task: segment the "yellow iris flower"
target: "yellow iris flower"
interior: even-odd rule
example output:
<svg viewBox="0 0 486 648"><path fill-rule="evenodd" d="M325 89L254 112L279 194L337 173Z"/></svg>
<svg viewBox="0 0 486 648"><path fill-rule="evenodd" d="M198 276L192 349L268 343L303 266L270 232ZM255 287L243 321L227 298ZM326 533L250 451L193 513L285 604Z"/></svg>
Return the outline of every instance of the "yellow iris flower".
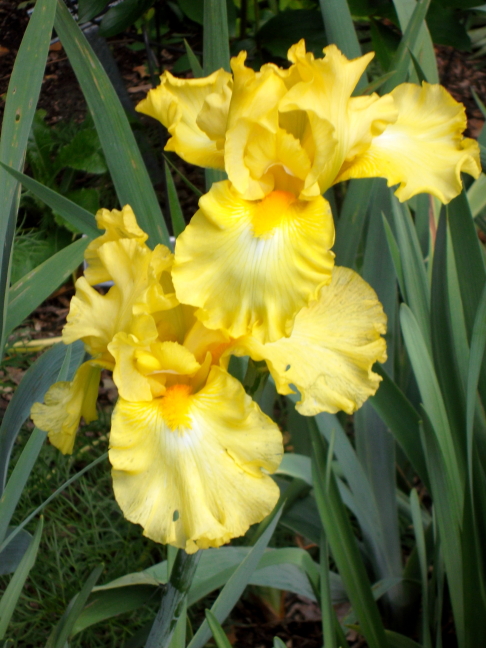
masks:
<svg viewBox="0 0 486 648"><path fill-rule="evenodd" d="M263 344L272 343L291 333L297 313L317 298L320 288L331 283L334 231L328 203L320 195L335 183L350 178L385 177L390 185L399 185L395 193L402 202L421 192L430 192L446 204L461 191L461 171L478 178L480 172L478 144L461 136L466 126L465 110L439 85L402 84L382 98L377 95L351 96L373 53L349 61L334 44L324 48L325 57L316 60L301 41L289 49L290 68L284 70L267 63L258 73L246 67L244 51L231 61L233 77L221 70L204 79L178 80L165 72L160 83L137 108L161 121L172 134L166 148L177 152L185 160L199 165L226 169L228 180L214 185L207 195L200 199L200 209L177 242L173 275L174 286L179 299L198 308L197 317L210 328L221 329L234 338L250 334ZM213 127L209 127L211 107L215 107Z"/></svg>
<svg viewBox="0 0 486 648"><path fill-rule="evenodd" d="M251 355L255 360L266 360L280 394L291 394L290 383L299 389L303 398L297 409L306 414L342 409L351 413L376 391L380 378L370 370L375 361L385 361L385 316L373 290L355 272L342 268L334 269L330 285L315 290L315 299L298 313L291 335L268 344L249 334L233 339L226 331L209 328L195 316L195 307L178 302L174 295L171 277L172 254L162 245L150 250L129 206L120 211L101 210L97 215L98 225L107 231L88 246L86 276L109 278L115 283L103 296L82 277L76 282L76 292L63 334L66 344L81 339L92 358L80 366L72 381L53 384L42 403L34 404L31 414L36 426L47 431L51 442L64 453L71 453L81 416L88 422L96 418L95 406L101 368L110 369L120 395L113 414L109 449L115 496L127 520L141 524L147 537L194 552L199 548L216 547L245 532L250 525L263 519L275 506L280 491L268 474L277 469L283 452L281 432L227 371L230 354Z"/></svg>
<svg viewBox="0 0 486 648"><path fill-rule="evenodd" d="M129 206L120 211L98 212L98 224L107 232L90 244L86 256L88 260L87 276L109 278L115 283L103 296L82 276L78 281L62 339L67 343L82 339L92 359L82 364L71 382L56 383L47 392L44 403L35 403L31 413L35 424L48 432L51 442L64 453L72 452L75 434L82 416L88 422L96 418L96 401L101 367L111 369L120 395L113 414L109 450L115 496L126 518L143 526L145 535L157 541L172 544L191 553L200 548L217 547L240 535L271 512L279 497L279 489L269 475L278 468L283 452L281 431L246 394L241 384L226 371L229 357L222 358L230 343L227 334L207 329L194 316L194 307L181 305L175 298L170 275L172 254L162 245L152 251L145 244L146 236L139 228Z"/></svg>

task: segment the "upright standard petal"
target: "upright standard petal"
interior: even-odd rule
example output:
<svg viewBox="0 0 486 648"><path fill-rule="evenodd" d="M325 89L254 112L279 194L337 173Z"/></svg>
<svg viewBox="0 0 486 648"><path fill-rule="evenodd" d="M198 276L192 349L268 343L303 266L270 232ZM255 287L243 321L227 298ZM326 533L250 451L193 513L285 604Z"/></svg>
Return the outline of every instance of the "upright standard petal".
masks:
<svg viewBox="0 0 486 648"><path fill-rule="evenodd" d="M348 156L370 143L372 137L381 133L387 124L396 120L397 112L391 96L380 97L376 94L366 97L355 97L351 96L362 74L373 57L373 52L352 60L347 59L334 44L324 48L324 59L315 59L312 53L306 53L304 40L290 48L288 56L297 70L299 81L294 83L280 103L279 108L281 113L300 111L308 116L315 152L312 168L306 179L306 184L301 197L314 196L314 186L317 181L322 193L331 186ZM329 149L331 136L334 146Z"/></svg>
<svg viewBox="0 0 486 648"><path fill-rule="evenodd" d="M117 241L121 239L133 239L143 246L149 236L139 227L134 213L132 209L129 205L125 205L121 211L116 209L112 210L102 209L97 212L96 217L97 225L99 229L104 229L105 233L94 239L88 246L84 255L87 265L84 272L84 275L89 284L94 285L112 280L113 278L101 261L98 253L101 246L107 242L112 241Z"/></svg>
<svg viewBox="0 0 486 648"><path fill-rule="evenodd" d="M245 393L240 383L218 367L213 367L206 384L199 392L193 394L188 384L173 385L163 397L147 403L135 403L119 399L113 415L109 456L112 465L115 496L126 518L143 526L145 535L158 542L173 544L192 554L200 548L217 547L246 532L250 525L260 521L272 510L278 500L279 490L268 474L278 467L282 454L282 439L278 428Z"/></svg>
<svg viewBox="0 0 486 648"><path fill-rule="evenodd" d="M103 266L115 282L106 295L102 295L89 285L83 276L76 281L76 293L71 302L71 306L66 325L63 330L63 339L68 344L80 339L84 341L89 352L95 357L99 357L107 353L107 347L117 332L133 332L133 327L145 330L144 337L157 336L156 322L151 313L173 308L177 301L173 293L166 295L160 280L163 273L168 273L172 264L172 256L164 246L157 246L154 251L132 239L121 239L107 242L98 249L98 255Z"/></svg>
<svg viewBox="0 0 486 648"><path fill-rule="evenodd" d="M161 84L149 92L146 98L139 103L135 110L149 115L160 121L168 130L171 136L165 148L176 153L187 162L205 167L224 169L223 154L227 115L231 96L232 80L230 74L221 69L207 77L196 79L179 79L166 72L161 76Z"/></svg>
<svg viewBox="0 0 486 648"><path fill-rule="evenodd" d="M233 351L241 355L250 354L255 360L266 360L279 392L283 394L293 393L290 384L295 385L301 394L301 400L297 405L298 412L305 415L313 415L324 411L334 413L340 410L351 413L360 407L368 397L376 393L381 377L372 372L373 363L386 361L386 344L382 336L386 331L386 317L374 291L358 274L348 268L334 267L331 284L321 289L319 299L297 314L291 336L269 344L262 344L251 338L238 340Z"/></svg>
<svg viewBox="0 0 486 648"><path fill-rule="evenodd" d="M261 201L247 201L241 198L227 180L213 185L211 191L200 199L200 209L177 241L173 277L177 297L182 302L199 308L195 315L209 329L220 329L234 338L250 333L262 341L272 341L289 334L296 313L317 296L320 287L330 281L334 254L330 252L334 239L334 226L328 203L320 196L311 201L298 201L290 192L274 191Z"/></svg>
<svg viewBox="0 0 486 648"><path fill-rule="evenodd" d="M274 66L265 66L259 73L245 66L246 52L241 52L238 56L232 59L231 64L234 75L234 86L228 116L224 158L225 169L231 182L241 195L248 200L262 199L273 187L271 180L261 178L267 167L279 161L275 159L276 145L275 139L279 126L278 103L286 92L285 83ZM248 148L252 142L261 141L267 150L264 161L264 171L253 175L247 161L247 156L255 157L255 153L249 152Z"/></svg>
<svg viewBox="0 0 486 648"><path fill-rule="evenodd" d="M396 194L400 200L404 201L419 193L430 193L446 204L462 191L461 172L465 172L476 178L480 175L479 148L474 140L463 138L462 134L467 125L464 106L456 101L443 87L423 82L422 87L411 84L403 84L394 89L391 94L398 110L398 118L396 122L387 126L383 132L373 139L369 147L344 165L336 181L365 177L385 177L389 186L399 184Z"/></svg>
<svg viewBox="0 0 486 648"><path fill-rule="evenodd" d="M101 368L92 362L88 361L80 366L71 382L58 382L53 384L46 393L43 403L34 403L31 412L31 416L36 426L47 433L52 444L64 454L72 454L76 432L82 416L87 424L97 418L96 407Z"/></svg>

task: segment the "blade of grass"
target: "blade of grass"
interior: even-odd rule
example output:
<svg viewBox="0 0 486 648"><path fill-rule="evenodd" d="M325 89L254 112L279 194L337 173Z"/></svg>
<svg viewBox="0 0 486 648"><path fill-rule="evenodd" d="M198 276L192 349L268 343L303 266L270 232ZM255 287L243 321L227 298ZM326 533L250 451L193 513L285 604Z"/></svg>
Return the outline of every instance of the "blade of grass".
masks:
<svg viewBox="0 0 486 648"><path fill-rule="evenodd" d="M323 530L321 534L319 557L320 557L320 601L322 617L322 624L324 644L325 648L338 648L336 639L336 634L334 631L334 611L332 604L331 592L329 574L329 560L328 543Z"/></svg>
<svg viewBox="0 0 486 648"><path fill-rule="evenodd" d="M412 312L406 304L401 305L401 323L406 347L415 375L422 399L425 411L429 417L441 451L448 479L451 500L449 505L453 511L458 525L462 515L462 510L464 499L465 468L459 450L455 448L445 407L440 389L429 352L419 326Z"/></svg>
<svg viewBox="0 0 486 648"><path fill-rule="evenodd" d="M429 82L432 83L439 83L439 78L437 64L435 54L434 45L425 21L419 32L415 45L411 50L415 56ZM404 33L416 6L416 0L393 0L394 5L397 13L401 30Z"/></svg>
<svg viewBox="0 0 486 648"><path fill-rule="evenodd" d="M0 546L0 554L4 549L30 521L34 518L52 501L61 493L84 474L103 461L108 458L108 453L106 452L74 475L57 489L40 505L23 520L2 543Z"/></svg>
<svg viewBox="0 0 486 648"><path fill-rule="evenodd" d="M434 514L439 533L439 540L444 560L456 627L456 631L460 648L465 648L464 639L465 635L463 622L464 618L464 576L460 529L462 517L463 502L457 503L457 496L448 474L448 469L434 429L426 411L423 410L423 426L421 426L421 438L427 460L428 468L431 484L431 491L434 504ZM437 619L439 627L442 621Z"/></svg>
<svg viewBox="0 0 486 648"><path fill-rule="evenodd" d="M457 446L465 456L466 450L466 440L464 434L464 422L466 415L465 392L461 378L451 319L451 303L449 297L447 251L447 221L444 209L439 219L434 253L433 264L431 294L431 317L430 321L432 344L432 355L438 380L443 396L448 416ZM454 303L454 310L461 306Z"/></svg>
<svg viewBox="0 0 486 648"><path fill-rule="evenodd" d="M464 316L469 342L471 339L477 310L486 281L486 270L484 257L465 191L448 205L447 210L454 256L464 312ZM479 389L483 403L486 403L486 365L482 365L479 382Z"/></svg>
<svg viewBox="0 0 486 648"><path fill-rule="evenodd" d="M340 498L334 475L331 471L327 490L324 478L326 467L326 443L319 432L313 419L309 419L308 423L312 441L313 455L313 473L315 488L315 494L323 527L326 533L334 560L345 585L349 599L360 622L360 630L364 635L370 648L385 648L387 644L383 626L373 595L366 571L360 555L347 513Z"/></svg>
<svg viewBox="0 0 486 648"><path fill-rule="evenodd" d="M217 70L222 68L229 72L230 68L229 40L228 29L227 9L226 0L204 0L203 50L203 60L204 74L208 75ZM210 189L213 183L222 180L226 177L224 172L216 169L205 169L206 186L206 190Z"/></svg>
<svg viewBox="0 0 486 648"><path fill-rule="evenodd" d="M405 30L399 46L397 50L390 66L390 70L395 70L395 74L383 85L382 89L383 95L389 92L395 87L406 80L408 70L410 63L410 51L413 51L427 13L430 4L430 0L418 0Z"/></svg>
<svg viewBox="0 0 486 648"><path fill-rule="evenodd" d="M328 42L335 43L344 54L350 59L360 57L362 53L347 0L320 0L320 6ZM364 73L358 84L358 89L362 89L367 85L368 81L366 73Z"/></svg>
<svg viewBox="0 0 486 648"><path fill-rule="evenodd" d="M414 531L419 560L422 584L422 636L423 648L432 648L432 642L429 624L428 578L428 565L423 524L420 508L420 504L416 490L412 489L410 496L410 503L412 515Z"/></svg>
<svg viewBox="0 0 486 648"><path fill-rule="evenodd" d="M486 280L486 271L484 259L466 194L463 193L448 204L447 209L452 241L463 303L465 317L469 338L471 338L477 309Z"/></svg>
<svg viewBox="0 0 486 648"><path fill-rule="evenodd" d="M382 212L382 220L390 254L392 259L395 272L402 295L406 296L405 282L403 274L403 270L399 247L390 225L385 215Z"/></svg>
<svg viewBox="0 0 486 648"><path fill-rule="evenodd" d="M396 234L396 239L400 250L405 290L404 299L414 314L421 328L422 334L429 349L431 348L429 316L430 309L428 284L421 249L409 210L405 205L401 205L394 196L392 202L392 211Z"/></svg>
<svg viewBox="0 0 486 648"><path fill-rule="evenodd" d="M477 396L477 387L486 344L486 284L485 286L478 307L472 334L467 377L467 390L466 394L467 402L466 434L467 442L467 450L468 472L470 483L471 497L473 493L473 452L474 414Z"/></svg>
<svg viewBox="0 0 486 648"><path fill-rule="evenodd" d="M410 402L399 388L388 375L385 369L377 363L372 369L383 378L377 393L368 400L386 424L405 453L413 468L427 487L429 483L425 459L421 445L416 442L419 435L419 426L420 416Z"/></svg>
<svg viewBox="0 0 486 648"><path fill-rule="evenodd" d="M214 615L210 610L206 609L205 612L206 620L208 624L214 639L218 648L231 648L231 645L223 629L217 619Z"/></svg>
<svg viewBox="0 0 486 648"><path fill-rule="evenodd" d="M326 413L322 413L315 417L315 424L329 444L334 435L334 450L340 469L353 495L356 513L360 525L364 534L373 536L379 550L384 551L384 541L377 502L364 468L358 458L356 453L336 416Z"/></svg>
<svg viewBox="0 0 486 648"><path fill-rule="evenodd" d="M43 518L41 517L31 542L20 563L10 581L0 601L0 639L4 639L9 623L14 612L24 584L35 562L41 538L43 526Z"/></svg>
<svg viewBox="0 0 486 648"><path fill-rule="evenodd" d="M402 574L402 564L398 522L398 514L396 496L396 470L395 441L384 423L375 412L369 403L365 403L356 413L354 421L356 448L356 454L363 468L373 494L379 522L367 530L363 529L363 538L371 559L374 577L378 579L400 578ZM397 328L397 287L392 258L387 249L386 242L386 229L383 221L378 214L370 213L370 218L362 270L362 276L375 290L388 318L387 351L389 358L387 365L389 371L393 371ZM405 595L401 584L388 592L381 603L386 617L399 625L405 602ZM390 200L390 190L385 188L383 183L377 183L376 196L382 193L381 202L385 204Z"/></svg>
<svg viewBox="0 0 486 648"><path fill-rule="evenodd" d="M65 282L68 278L82 263L84 256L84 252L90 241L88 238L81 238L58 252L31 271L11 287L9 293L9 308L5 331L9 333L16 327L61 285Z"/></svg>
<svg viewBox="0 0 486 648"><path fill-rule="evenodd" d="M334 250L336 257L336 264L348 267L354 267L356 255L360 244L369 205L375 184L374 179L361 179L350 181L339 218L336 225L336 239Z"/></svg>
<svg viewBox="0 0 486 648"><path fill-rule="evenodd" d="M81 232L91 238L99 236L100 232L97 228L95 220L92 214L67 198L43 185L32 178L11 168L4 164L0 163L5 170L41 200L64 218Z"/></svg>
<svg viewBox="0 0 486 648"><path fill-rule="evenodd" d="M133 209L141 228L149 234L150 245L162 243L170 247L169 233L159 204L146 168L127 118L116 93L104 69L62 0L58 0L55 27L71 64L80 84L89 107L121 205L129 204Z"/></svg>
<svg viewBox="0 0 486 648"><path fill-rule="evenodd" d="M229 72L230 68L229 40L227 10L226 0L204 0L204 18L203 41L203 60L204 74L208 75L217 70L222 68Z"/></svg>
<svg viewBox="0 0 486 648"><path fill-rule="evenodd" d="M280 507L273 520L246 557L241 563L222 590L210 610L221 624L224 621L233 608L243 592L259 562L271 538L280 518L282 507ZM206 620L200 627L186 648L202 648L211 636L208 624Z"/></svg>
<svg viewBox="0 0 486 648"><path fill-rule="evenodd" d="M183 173L179 170L165 153L163 153L164 161L170 166L172 170L176 172L189 189L198 197L201 197L203 194L196 186L189 181Z"/></svg>
<svg viewBox="0 0 486 648"><path fill-rule="evenodd" d="M403 635L393 631L389 630L385 630L385 634L388 641L389 648L424 648L422 645Z"/></svg>
<svg viewBox="0 0 486 648"><path fill-rule="evenodd" d="M63 648L70 637L75 623L85 604L92 590L103 571L104 565L102 564L92 570L92 571L79 593L73 598L65 612L58 623L53 630L46 644L46 648Z"/></svg>
<svg viewBox="0 0 486 648"><path fill-rule="evenodd" d="M0 139L0 162L21 171L23 167L27 143L41 87L49 46L56 8L55 0L39 0L26 30L18 52L8 87ZM2 189L0 197L0 265L0 354L3 353L5 338L3 329L7 314L8 289L10 258L14 234L19 192L20 187L17 181L2 167L0 171L0 185Z"/></svg>
<svg viewBox="0 0 486 648"><path fill-rule="evenodd" d="M184 44L194 78L200 78L204 76L204 71L199 61L199 60L186 40L184 38Z"/></svg>
<svg viewBox="0 0 486 648"><path fill-rule="evenodd" d="M184 230L186 225L180 204L174 181L167 162L165 162L165 171L168 201L174 236L177 238Z"/></svg>
<svg viewBox="0 0 486 648"><path fill-rule="evenodd" d="M25 485L46 438L46 433L36 428L34 428L10 477L1 500L0 501L0 542L3 542L7 534L9 524L16 507L21 496Z"/></svg>
<svg viewBox="0 0 486 648"><path fill-rule="evenodd" d="M42 400L49 386L55 381L62 366L66 355L66 347L62 345L56 345L48 350L29 367L11 400L4 415L0 429L0 495L4 490L10 457L13 446L22 425L29 415L33 403ZM84 355L84 347L80 341L71 346L72 352L68 376L72 375Z"/></svg>
<svg viewBox="0 0 486 648"><path fill-rule="evenodd" d="M473 217L476 218L481 211L486 207L486 176L483 172L476 181L473 182L467 191L467 195L470 208Z"/></svg>
<svg viewBox="0 0 486 648"><path fill-rule="evenodd" d="M8 532L8 526L31 472L46 437L46 433L34 428L12 472L0 502L0 542L3 542ZM64 354L64 358L56 380L66 380L70 372L71 366L73 346L68 346ZM25 404L21 402L21 406L24 408ZM32 375L27 379L31 381ZM28 394L32 397L32 393Z"/></svg>
<svg viewBox="0 0 486 648"><path fill-rule="evenodd" d="M183 604L172 638L170 643L169 648L178 648L185 647L186 643L186 634L188 622L187 613L187 599Z"/></svg>

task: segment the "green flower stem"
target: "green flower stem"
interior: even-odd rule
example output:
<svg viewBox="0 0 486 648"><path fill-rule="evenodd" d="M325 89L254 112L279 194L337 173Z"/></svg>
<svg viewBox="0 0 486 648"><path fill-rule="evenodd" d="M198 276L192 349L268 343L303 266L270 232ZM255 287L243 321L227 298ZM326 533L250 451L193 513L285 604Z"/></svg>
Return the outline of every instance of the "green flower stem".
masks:
<svg viewBox="0 0 486 648"><path fill-rule="evenodd" d="M269 374L269 372L265 361L256 362L250 358L248 364L247 372L243 380L243 385L247 394L251 396L258 403L265 387Z"/></svg>
<svg viewBox="0 0 486 648"><path fill-rule="evenodd" d="M161 605L153 624L145 648L167 648L180 616L183 612L187 594L192 582L201 552L199 551L194 554L188 554L183 550L179 550L172 569L169 582L163 593Z"/></svg>

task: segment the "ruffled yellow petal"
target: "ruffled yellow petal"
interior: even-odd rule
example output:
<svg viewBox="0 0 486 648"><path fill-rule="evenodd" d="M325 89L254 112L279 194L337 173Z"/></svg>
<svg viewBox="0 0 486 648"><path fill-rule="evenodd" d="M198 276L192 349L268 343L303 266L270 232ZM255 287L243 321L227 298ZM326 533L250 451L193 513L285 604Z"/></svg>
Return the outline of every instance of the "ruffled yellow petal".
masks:
<svg viewBox="0 0 486 648"><path fill-rule="evenodd" d="M133 401L150 401L153 397L153 393L150 381L147 376L148 371L142 372L139 367L137 362L139 357L142 359L147 356L151 357L150 350L150 342L155 341L156 335L152 339L140 341L136 336L122 332L116 334L108 345L108 349L114 360L113 378L121 397ZM165 387L162 386L159 390L158 396L165 391Z"/></svg>
<svg viewBox="0 0 486 648"><path fill-rule="evenodd" d="M47 392L44 399L44 404L34 403L31 412L31 417L38 428L47 432L51 443L64 454L72 453L76 433L82 416L87 423L97 419L96 406L101 369L89 361L80 366L71 382L58 382L52 385Z"/></svg>
<svg viewBox="0 0 486 648"><path fill-rule="evenodd" d="M179 79L166 72L161 76L161 84L149 92L146 98L139 103L135 110L149 115L160 121L168 130L171 136L166 146L166 150L174 151L187 162L201 166L224 169L223 153L227 114L231 95L232 80L230 74L221 69L204 78L194 79Z"/></svg>
<svg viewBox="0 0 486 648"><path fill-rule="evenodd" d="M411 84L401 84L391 93L398 110L398 119L372 140L370 147L354 159L345 164L337 180L364 177L385 177L389 186L400 184L395 194L402 202L419 193L430 193L446 203L459 194L462 188L460 173L465 172L476 178L480 175L479 148L475 141L463 138L462 134L466 126L465 106L455 101L443 87L423 82L422 87Z"/></svg>
<svg viewBox="0 0 486 648"><path fill-rule="evenodd" d="M139 340L133 335L122 333L117 333L108 347L115 360L113 375L114 381L122 398L131 401L148 401L165 393L166 387L176 381L181 381L181 377L188 378L192 377L200 370L201 366L191 351L174 341Z"/></svg>
<svg viewBox="0 0 486 648"><path fill-rule="evenodd" d="M116 241L124 238L133 239L143 246L149 236L139 227L132 209L129 205L125 205L121 211L102 209L97 212L96 219L98 228L106 230L104 234L91 241L85 252L85 259L87 263L87 267L84 272L85 278L92 286L112 279L107 270L100 261L98 253L99 248L105 243L109 241Z"/></svg>
<svg viewBox="0 0 486 648"><path fill-rule="evenodd" d="M71 302L70 312L67 318L67 323L63 330L63 339L67 344L79 339L83 340L89 353L95 357L106 354L108 344L118 332L133 332L134 327L144 329L143 338L156 336L156 323L149 313L171 308L176 302L174 293L165 296L160 279L162 273L169 270L172 263L172 256L164 246L157 246L154 251L132 239L122 239L106 243L98 249L98 256L105 269L115 282L106 295L102 295L89 285L83 276L76 281L76 293Z"/></svg>
<svg viewBox="0 0 486 648"><path fill-rule="evenodd" d="M303 415L313 415L325 411L334 413L340 410L351 413L360 407L367 398L375 393L382 377L372 372L373 363L386 361L386 342L381 336L386 333L386 317L374 291L358 274L348 268L334 267L331 284L322 288L318 300L302 310L296 317L291 336L266 345L250 338L238 341L235 352L241 355L247 351L256 360L266 360L279 392L283 394L293 393L290 384L296 385L301 394L301 399L296 408Z"/></svg>
<svg viewBox="0 0 486 648"><path fill-rule="evenodd" d="M194 356L201 364L204 361L207 353L211 354L213 364L218 363L222 355L231 344L232 342L231 338L221 330L212 330L205 327L200 321L196 321L192 327L188 331L184 340L184 345ZM224 361L227 369L229 358Z"/></svg>
<svg viewBox="0 0 486 648"><path fill-rule="evenodd" d="M109 456L112 464L115 496L126 518L143 526L145 535L158 542L171 544L193 553L200 548L217 547L246 532L249 526L263 519L272 509L278 500L279 490L266 472L273 472L278 467L282 454L281 435L277 427L244 392L240 383L218 367L213 367L205 387L197 393L191 394L189 385L174 385L162 398L146 403L133 403L120 399L113 414Z"/></svg>
<svg viewBox="0 0 486 648"><path fill-rule="evenodd" d="M230 180L243 197L249 200L261 199L274 187L258 177L252 177L245 159L247 155L253 155L246 150L250 142L255 142L257 138L265 138L268 142L265 146L271 149L267 163L268 167L275 162L275 145L272 138L278 132L278 105L286 90L285 84L273 65L264 67L261 72L256 72L245 66L246 52L242 52L230 61L234 75L233 93L228 115L225 149L225 169Z"/></svg>
<svg viewBox="0 0 486 648"><path fill-rule="evenodd" d="M313 140L312 147L315 151L311 173L307 175L305 189L300 196L307 197L315 196L315 182L323 192L332 185L346 159L369 144L373 137L381 133L388 124L396 120L397 113L393 100L390 96L379 97L375 94L367 97L351 97L360 78L373 56L373 52L349 61L334 44L324 48L325 58L316 60L311 52L306 54L304 40L289 49L288 59L293 62L300 78L299 82L294 83L280 103L279 110L283 113L290 111L300 111L307 114Z"/></svg>
<svg viewBox="0 0 486 648"><path fill-rule="evenodd" d="M334 238L334 227L328 203L321 196L311 201L297 201L292 194L278 191L270 193L263 201L247 201L241 198L228 181L213 184L211 191L200 199L200 209L177 241L173 277L177 297L181 302L198 307L197 317L208 328L222 330L233 338L251 333L262 341L272 341L289 334L295 314L317 296L320 286L330 281L334 255L330 251Z"/></svg>

